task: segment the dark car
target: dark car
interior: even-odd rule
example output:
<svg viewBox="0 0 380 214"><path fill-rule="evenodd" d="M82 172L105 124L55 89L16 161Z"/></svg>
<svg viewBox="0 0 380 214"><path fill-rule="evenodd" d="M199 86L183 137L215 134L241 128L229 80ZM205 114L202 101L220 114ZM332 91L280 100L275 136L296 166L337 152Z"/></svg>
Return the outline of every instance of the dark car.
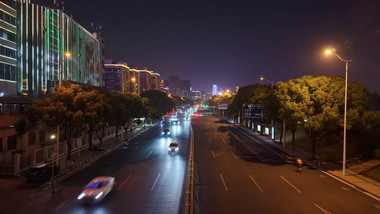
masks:
<svg viewBox="0 0 380 214"><path fill-rule="evenodd" d="M167 128L162 131L162 135L167 136L171 134L170 129Z"/></svg>
<svg viewBox="0 0 380 214"><path fill-rule="evenodd" d="M40 164L32 166L28 171L26 175L28 181L29 180L34 180L45 181L51 179L52 175L53 172L55 176L56 175L58 171L58 169L55 165L54 169L54 173L52 170L53 170L52 166L45 163L44 164Z"/></svg>

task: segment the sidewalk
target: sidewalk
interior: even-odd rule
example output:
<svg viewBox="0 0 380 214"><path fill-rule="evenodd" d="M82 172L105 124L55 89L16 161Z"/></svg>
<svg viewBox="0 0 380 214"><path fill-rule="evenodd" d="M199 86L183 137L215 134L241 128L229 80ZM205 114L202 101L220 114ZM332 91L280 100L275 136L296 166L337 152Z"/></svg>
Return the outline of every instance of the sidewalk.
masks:
<svg viewBox="0 0 380 214"><path fill-rule="evenodd" d="M244 129L248 133L257 137L288 154L293 157L302 158L303 162L315 168L320 170L341 181L364 193L377 200L380 201L380 183L374 180L368 178L364 176L358 174L346 168L346 176L343 176L341 166L334 166L330 163L325 162L318 160L310 161L310 157L311 157L310 153L304 151L297 148L294 150L292 150L290 145L287 147L283 147L283 145L273 141L269 136L264 136L247 128L243 127L239 125L239 127ZM339 171L336 169L340 167Z"/></svg>

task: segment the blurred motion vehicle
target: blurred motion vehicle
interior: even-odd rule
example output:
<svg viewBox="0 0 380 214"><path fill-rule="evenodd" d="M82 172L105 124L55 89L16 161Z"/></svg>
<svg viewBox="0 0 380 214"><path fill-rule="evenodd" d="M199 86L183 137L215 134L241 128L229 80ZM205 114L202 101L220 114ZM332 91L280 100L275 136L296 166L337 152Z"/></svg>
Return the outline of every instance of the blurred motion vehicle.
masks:
<svg viewBox="0 0 380 214"><path fill-rule="evenodd" d="M170 129L167 128L162 131L162 135L167 136L169 136L171 134Z"/></svg>
<svg viewBox="0 0 380 214"><path fill-rule="evenodd" d="M55 166L54 168L54 172L51 170L53 170L52 166L46 163L42 163L44 164L40 164L32 166L27 172L26 175L28 181L33 180L46 181L52 178L52 174L53 172L55 176L56 175L58 171L58 167Z"/></svg>
<svg viewBox="0 0 380 214"><path fill-rule="evenodd" d="M108 194L113 190L115 182L115 177L102 176L101 177L97 177L92 180L86 185L84 189L76 199L81 200L87 202L91 202L95 203L100 201L105 198L107 194Z"/></svg>
<svg viewBox="0 0 380 214"><path fill-rule="evenodd" d="M179 152L179 148L180 146L178 142L173 142L169 144L168 153L170 155L173 153L175 153Z"/></svg>
<svg viewBox="0 0 380 214"><path fill-rule="evenodd" d="M179 125L180 123L180 121L178 120L172 120L171 123L173 125Z"/></svg>

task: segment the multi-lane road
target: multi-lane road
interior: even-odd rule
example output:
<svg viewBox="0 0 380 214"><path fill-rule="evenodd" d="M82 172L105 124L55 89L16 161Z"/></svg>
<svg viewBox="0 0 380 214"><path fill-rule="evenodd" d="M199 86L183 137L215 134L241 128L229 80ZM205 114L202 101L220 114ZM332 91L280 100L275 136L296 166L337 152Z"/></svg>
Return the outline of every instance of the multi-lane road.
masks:
<svg viewBox="0 0 380 214"><path fill-rule="evenodd" d="M180 125L173 125L167 120L152 127L142 134L130 141L128 146L123 145L107 153L96 161L67 179L57 184L55 194L51 193L50 188L15 189L12 193L3 191L0 197L1 207L0 213L132 213L185 213L186 182L190 140L190 125L194 129L194 213L206 214L223 213L241 214L248 213L314 213L318 214L357 213L380 213L380 202L344 183L333 178L321 171L305 167L302 173L297 172L294 163L294 158L278 150L258 137L251 135L239 127L211 114L203 113L192 117L191 123L179 115ZM95 177L104 175L116 177L115 190L100 203L89 205L77 200L77 196L88 182ZM168 155L168 144L175 141L180 143L179 154ZM162 136L162 132L166 127L171 129L171 136Z"/></svg>
<svg viewBox="0 0 380 214"><path fill-rule="evenodd" d="M222 213L309 213L323 214L346 213L380 213L380 202L329 176L321 171L305 167L302 173L297 172L294 162L294 158L288 156L262 140L247 133L239 127L212 115L203 114L202 117L193 118L192 123L195 138L194 142L195 175L194 179L195 205L195 213L205 214Z"/></svg>
<svg viewBox="0 0 380 214"><path fill-rule="evenodd" d="M188 158L190 121L184 121L183 118L179 118L181 125L171 125L168 120L154 126L139 136L130 141L128 146L121 146L105 155L89 166L78 172L66 180L56 185L54 194L51 193L50 188L39 188L32 191L23 198L20 198L11 205L7 206L7 210L0 210L0 212L13 213L62 213L66 214L73 213L155 213L184 213L185 190L187 162ZM116 178L115 190L102 201L98 204L84 204L76 198L87 183L95 177L104 176L112 176ZM168 155L168 146L170 142L179 142L181 147L177 154ZM161 133L164 128L171 128L171 136L163 137Z"/></svg>

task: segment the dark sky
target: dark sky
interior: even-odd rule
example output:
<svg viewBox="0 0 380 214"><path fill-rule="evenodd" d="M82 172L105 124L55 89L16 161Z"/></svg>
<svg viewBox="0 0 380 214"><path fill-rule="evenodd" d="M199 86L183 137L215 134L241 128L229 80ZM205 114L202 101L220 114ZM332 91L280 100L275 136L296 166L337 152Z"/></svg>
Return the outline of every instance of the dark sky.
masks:
<svg viewBox="0 0 380 214"><path fill-rule="evenodd" d="M263 76L272 81L285 81L308 74L345 75L345 64L334 57L327 58L321 53L325 47L335 47L340 56L353 59L349 69L349 82L358 81L363 83L371 92L380 90L380 0L251 0L247 1L235 0L185 0L65 0L65 12L72 15L77 22L89 30L91 22L102 25L102 34L106 40L106 57L124 61L131 65L144 66L161 74L162 79L167 79L172 74L191 81L193 89L211 91L212 84L217 84L225 89L259 83L259 77Z"/></svg>

